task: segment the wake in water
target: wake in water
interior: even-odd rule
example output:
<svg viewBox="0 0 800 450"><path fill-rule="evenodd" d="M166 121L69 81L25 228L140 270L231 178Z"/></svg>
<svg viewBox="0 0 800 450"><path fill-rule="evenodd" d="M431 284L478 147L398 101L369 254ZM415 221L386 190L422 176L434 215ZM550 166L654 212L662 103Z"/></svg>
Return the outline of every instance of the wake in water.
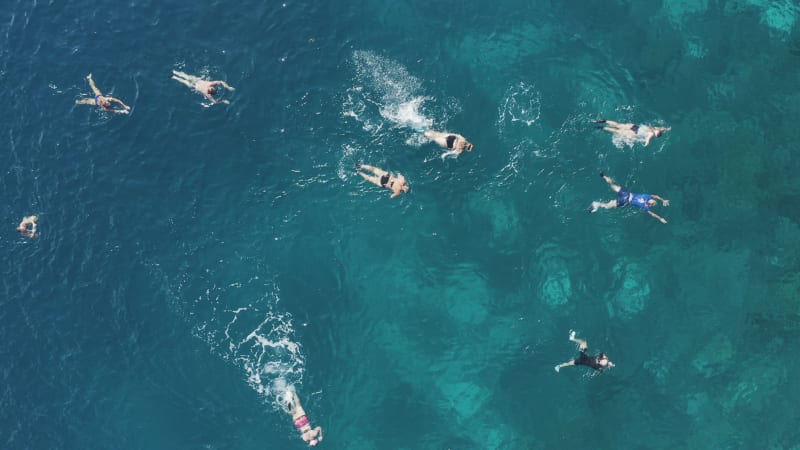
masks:
<svg viewBox="0 0 800 450"><path fill-rule="evenodd" d="M363 130L368 132L379 145L383 139L397 140L399 130L405 130L405 143L415 147L430 142L422 133L432 127L435 121L427 116L434 115L442 118L442 124L446 121L447 111L455 111L459 108L455 101L450 101L446 108L439 108L434 98L425 95L420 80L410 74L405 66L369 51L356 50L352 55L351 62L354 72L353 86L347 89L342 105L342 116L359 124ZM339 165L338 176L344 180L361 156L360 146L358 142L353 142L344 145L344 153Z"/></svg>
<svg viewBox="0 0 800 450"><path fill-rule="evenodd" d="M498 122L497 126L502 134L513 128L525 129L538 121L541 115L541 94L536 90L534 86L523 82L521 82L508 88L498 109Z"/></svg>
<svg viewBox="0 0 800 450"><path fill-rule="evenodd" d="M224 328L224 337L227 351L222 355L227 359L232 360L245 371L249 385L259 393L273 400L274 405L285 409L284 395L289 387L301 382L304 369L304 357L301 351L301 346L294 338L294 331L291 314L278 311L269 304L266 310L249 307L244 307L225 311L231 318ZM255 327L251 326L254 320L259 321ZM277 295L273 293L276 304Z"/></svg>
<svg viewBox="0 0 800 450"><path fill-rule="evenodd" d="M249 385L271 403L274 409L286 410L285 393L303 380L305 361L301 344L296 340L292 315L278 307L280 300L278 288L270 283L265 283L256 275L245 282L235 282L220 286L189 286L190 280L179 281L176 289L172 287L173 283L168 284L169 297L173 298L172 307L194 323L193 334L207 343L213 353L243 369ZM192 301L185 302L179 299L194 297L188 290L201 288L203 292ZM157 264L152 269L158 274L162 271Z"/></svg>
<svg viewBox="0 0 800 450"><path fill-rule="evenodd" d="M389 126L405 127L420 131L432 127L432 121L423 114L422 108L425 101L430 99L422 94L420 81L408 73L407 69L399 63L367 51L354 51L352 61L355 72L355 81L357 85L347 90L347 99L343 106L343 115L351 117L360 122L365 130L371 132L381 129L387 120ZM373 113L378 112L379 118Z"/></svg>

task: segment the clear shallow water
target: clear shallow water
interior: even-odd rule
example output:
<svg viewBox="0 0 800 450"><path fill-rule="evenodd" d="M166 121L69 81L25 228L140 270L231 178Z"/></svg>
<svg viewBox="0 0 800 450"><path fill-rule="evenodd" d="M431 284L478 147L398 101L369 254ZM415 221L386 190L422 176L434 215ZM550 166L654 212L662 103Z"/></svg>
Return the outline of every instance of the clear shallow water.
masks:
<svg viewBox="0 0 800 450"><path fill-rule="evenodd" d="M787 348L797 339L798 179L795 175L798 58L792 54L798 10L790 2L686 2L655 5L590 2L579 7L538 2L450 4L409 2L314 5L303 3L184 6L176 3L80 4L12 3L2 15L0 78L7 87L3 213L8 229L0 238L4 253L0 440L5 448L302 448L276 397L288 383L296 386L313 421L324 426L329 448L790 448L798 443L794 360ZM597 175L603 169L633 190L656 192L673 202L663 212L668 226L631 211L585 212L589 202L613 197ZM673 125L673 131L647 148L618 148L590 122L599 117ZM203 108L200 98L167 77L172 68L226 79L235 87L230 106ZM575 368L556 374L551 367L575 355L566 335L573 328L619 365L600 377ZM359 161L407 174L413 192L396 201L351 173ZM472 153L441 162L438 148L418 138L413 128L426 125L461 132L477 146ZM112 117L72 103L89 90L83 78L90 71L101 88L133 105L130 117ZM20 216L39 213L42 238L25 242L12 230Z"/></svg>

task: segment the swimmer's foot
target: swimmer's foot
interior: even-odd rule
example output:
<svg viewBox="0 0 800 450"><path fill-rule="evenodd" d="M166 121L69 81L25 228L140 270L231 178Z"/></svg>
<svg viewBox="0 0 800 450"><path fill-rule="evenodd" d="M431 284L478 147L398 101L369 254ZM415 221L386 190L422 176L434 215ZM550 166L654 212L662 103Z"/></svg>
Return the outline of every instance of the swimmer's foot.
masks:
<svg viewBox="0 0 800 450"><path fill-rule="evenodd" d="M558 372L560 371L560 365L556 365L554 368L555 371Z"/></svg>
<svg viewBox="0 0 800 450"><path fill-rule="evenodd" d="M604 172L602 171L601 170L599 174L601 178L604 178L605 176Z"/></svg>
<svg viewBox="0 0 800 450"><path fill-rule="evenodd" d="M92 79L92 75L90 72L86 77L87 80L91 80Z"/></svg>
<svg viewBox="0 0 800 450"><path fill-rule="evenodd" d="M594 122L597 123L606 123L607 121L608 120L604 119L600 118L602 119L598 119Z"/></svg>
<svg viewBox="0 0 800 450"><path fill-rule="evenodd" d="M599 202L592 202L592 203L589 209L591 213L595 213L599 208ZM573 333L574 335L574 332Z"/></svg>
<svg viewBox="0 0 800 450"><path fill-rule="evenodd" d="M570 330L570 334L569 337L570 339L574 339L576 335L576 332L574 330Z"/></svg>
<svg viewBox="0 0 800 450"><path fill-rule="evenodd" d="M354 168L355 172L359 172L357 171L361 170L361 165L362 167L361 163L356 163Z"/></svg>

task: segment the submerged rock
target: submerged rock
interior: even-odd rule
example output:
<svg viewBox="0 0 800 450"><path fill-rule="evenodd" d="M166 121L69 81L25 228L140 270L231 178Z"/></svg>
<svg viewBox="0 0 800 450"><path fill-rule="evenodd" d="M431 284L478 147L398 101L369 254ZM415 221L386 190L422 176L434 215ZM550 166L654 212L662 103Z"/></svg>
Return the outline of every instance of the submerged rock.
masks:
<svg viewBox="0 0 800 450"><path fill-rule="evenodd" d="M607 303L608 312L610 317L619 317L625 319L629 319L638 314L645 308L647 300L650 294L650 286L647 271L635 262L628 262L624 259L613 266L613 273L615 277L615 281L614 285L619 287L617 291Z"/></svg>
<svg viewBox="0 0 800 450"><path fill-rule="evenodd" d="M573 294L571 279L567 264L568 254L569 252L552 243L545 243L537 249L535 257L536 261L536 279L542 280L538 287L540 294L540 301L551 308L558 308L562 307L568 303Z"/></svg>

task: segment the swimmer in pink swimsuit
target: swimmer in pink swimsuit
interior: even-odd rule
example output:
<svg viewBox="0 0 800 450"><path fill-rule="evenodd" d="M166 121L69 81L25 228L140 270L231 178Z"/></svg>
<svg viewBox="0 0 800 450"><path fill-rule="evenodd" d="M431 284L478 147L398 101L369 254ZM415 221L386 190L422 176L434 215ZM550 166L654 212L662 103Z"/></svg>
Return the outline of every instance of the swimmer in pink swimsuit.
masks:
<svg viewBox="0 0 800 450"><path fill-rule="evenodd" d="M308 418L295 391L291 390L291 398L287 401L287 405L292 416L294 426L301 434L301 438L311 446L315 446L323 440L322 428L319 426L313 429Z"/></svg>

